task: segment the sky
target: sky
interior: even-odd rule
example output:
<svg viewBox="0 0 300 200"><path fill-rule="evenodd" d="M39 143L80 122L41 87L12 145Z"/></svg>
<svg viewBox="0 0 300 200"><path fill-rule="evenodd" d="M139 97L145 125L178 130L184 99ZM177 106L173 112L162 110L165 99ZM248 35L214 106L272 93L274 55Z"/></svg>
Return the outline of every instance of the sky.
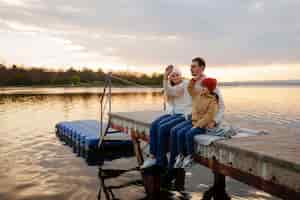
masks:
<svg viewBox="0 0 300 200"><path fill-rule="evenodd" d="M291 79L300 79L300 0L228 0L224 1L208 0L118 0L110 1L94 0L0 0L0 63L64 69L70 66L80 68L84 66L94 69L100 67L107 71L112 70L121 70L138 71L147 73L162 72L166 64L174 64L182 69L185 75L189 76L189 66L193 57L202 56L207 62L207 74L225 81Z"/></svg>

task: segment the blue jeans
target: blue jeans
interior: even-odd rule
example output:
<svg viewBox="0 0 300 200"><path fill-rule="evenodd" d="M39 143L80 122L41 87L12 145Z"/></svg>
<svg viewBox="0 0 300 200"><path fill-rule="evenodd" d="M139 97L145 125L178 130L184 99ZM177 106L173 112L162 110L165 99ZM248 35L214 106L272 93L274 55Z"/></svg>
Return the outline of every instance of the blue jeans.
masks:
<svg viewBox="0 0 300 200"><path fill-rule="evenodd" d="M150 153L154 155L156 155L155 156L157 160L157 165L163 166L166 161L165 156L168 150L167 148L168 146L168 142L170 133L170 129L178 123L179 123L185 119L183 115L179 114L173 114L175 115L164 116L160 117L152 123L151 127L150 128Z"/></svg>
<svg viewBox="0 0 300 200"><path fill-rule="evenodd" d="M150 130L150 153L154 155L156 154L157 146L157 140L158 136L157 132L159 123L164 120L166 119L167 120L172 118L172 115L168 114L164 114L166 115L163 115L156 119L151 123Z"/></svg>
<svg viewBox="0 0 300 200"><path fill-rule="evenodd" d="M194 136L201 134L205 134L206 130L205 128L192 128L186 133L185 138L185 142L187 153L188 155L192 155L194 152Z"/></svg>
<svg viewBox="0 0 300 200"><path fill-rule="evenodd" d="M185 132L191 128L192 126L192 121L190 120L185 120L173 127L170 132L171 136L170 143L170 158L168 167L170 171L171 170L172 170L175 163L175 160L178 154L179 154L178 147L179 142L177 134L179 133L177 132ZM180 143L180 146L182 142L184 146L184 140Z"/></svg>
<svg viewBox="0 0 300 200"><path fill-rule="evenodd" d="M189 123L185 124L187 125L177 131L177 139L176 137L177 145L177 154L180 154L185 155L186 151L187 151L186 142L186 134L192 129L193 125L192 126L192 121L188 121Z"/></svg>

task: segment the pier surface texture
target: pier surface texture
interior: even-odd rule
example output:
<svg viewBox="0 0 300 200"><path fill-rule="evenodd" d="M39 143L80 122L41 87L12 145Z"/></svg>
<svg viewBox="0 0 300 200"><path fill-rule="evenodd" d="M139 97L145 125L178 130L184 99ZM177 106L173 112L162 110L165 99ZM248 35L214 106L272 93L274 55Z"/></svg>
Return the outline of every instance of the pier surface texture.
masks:
<svg viewBox="0 0 300 200"><path fill-rule="evenodd" d="M234 138L227 140L217 141L208 146L198 144L199 153L194 157L197 162L210 168L213 172L228 176L284 199L300 199L300 134L290 133L283 133L279 134L272 134L239 138ZM110 118L112 127L127 131L132 137L148 141L149 139L149 130L151 122L164 113L161 111L138 111L136 112L119 112L110 114ZM143 158L138 158L139 164L143 163Z"/></svg>

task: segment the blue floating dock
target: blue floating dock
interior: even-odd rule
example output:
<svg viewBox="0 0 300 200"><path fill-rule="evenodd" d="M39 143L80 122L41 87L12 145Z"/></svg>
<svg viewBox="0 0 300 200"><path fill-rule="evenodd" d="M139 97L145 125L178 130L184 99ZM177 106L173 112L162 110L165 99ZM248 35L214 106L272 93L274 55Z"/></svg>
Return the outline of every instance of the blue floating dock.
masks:
<svg viewBox="0 0 300 200"><path fill-rule="evenodd" d="M100 139L100 132L101 126L99 121L95 120L79 120L75 121L66 121L56 124L56 133L59 138L67 144L73 148L73 152L88 159L92 155L90 154L94 154L101 153L98 148L98 144ZM110 129L107 134L111 138L115 137L116 138L121 138L123 139L118 139L106 141L104 139L103 146L109 149L114 148L118 148L126 146L132 146L132 142L130 138L127 133L119 132L115 130ZM104 128L108 124L103 124Z"/></svg>

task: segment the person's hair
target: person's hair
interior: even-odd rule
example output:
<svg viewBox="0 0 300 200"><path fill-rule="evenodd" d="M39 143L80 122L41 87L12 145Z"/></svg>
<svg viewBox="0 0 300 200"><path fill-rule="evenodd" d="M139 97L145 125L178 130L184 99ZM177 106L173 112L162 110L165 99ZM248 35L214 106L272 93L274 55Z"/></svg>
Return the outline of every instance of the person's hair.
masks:
<svg viewBox="0 0 300 200"><path fill-rule="evenodd" d="M173 70L174 66L175 65L171 64L166 67L168 68L172 68Z"/></svg>
<svg viewBox="0 0 300 200"><path fill-rule="evenodd" d="M219 95L217 93L213 92L211 94L215 96L217 101L218 104L219 102Z"/></svg>
<svg viewBox="0 0 300 200"><path fill-rule="evenodd" d="M173 86L176 84L174 82L170 80L170 85Z"/></svg>
<svg viewBox="0 0 300 200"><path fill-rule="evenodd" d="M167 68L171 68L174 69L174 65L173 64L169 64L167 67ZM170 81L171 86L174 86L176 84L172 81Z"/></svg>
<svg viewBox="0 0 300 200"><path fill-rule="evenodd" d="M204 70L206 66L205 60L204 59L200 57L195 57L197 58L193 58L192 61L193 62L197 62L200 67L203 67Z"/></svg>

